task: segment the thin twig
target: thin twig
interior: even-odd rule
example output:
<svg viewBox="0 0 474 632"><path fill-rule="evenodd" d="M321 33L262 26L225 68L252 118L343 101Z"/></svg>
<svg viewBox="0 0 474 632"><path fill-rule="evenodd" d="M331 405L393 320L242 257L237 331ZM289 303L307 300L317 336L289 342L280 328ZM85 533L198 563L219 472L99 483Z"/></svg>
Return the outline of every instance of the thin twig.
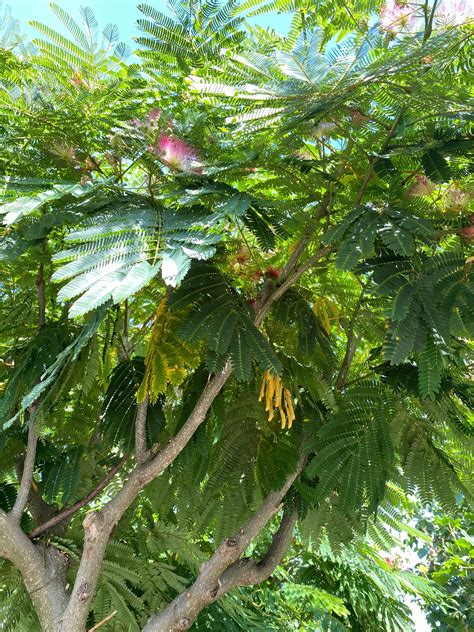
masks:
<svg viewBox="0 0 474 632"><path fill-rule="evenodd" d="M374 172L375 166L380 159L379 156L374 156L368 168L363 181L355 199L355 205L361 204L360 203ZM383 154L386 150L391 140L395 135L399 124L408 106L404 105L399 111L398 115L395 118L379 153Z"/></svg>
<svg viewBox="0 0 474 632"><path fill-rule="evenodd" d="M26 454L19 490L15 503L9 515L15 520L19 521L26 505L30 491L33 478L35 460L38 437L35 426L34 413L34 408L30 406L30 414Z"/></svg>
<svg viewBox="0 0 474 632"><path fill-rule="evenodd" d="M146 445L146 421L149 402L149 394L147 393L144 400L138 404L135 421L135 455L138 465L141 465L146 462L149 454Z"/></svg>
<svg viewBox="0 0 474 632"><path fill-rule="evenodd" d="M116 609L114 611L94 626L90 628L88 632L93 632L103 625L105 623L112 619L117 613Z"/></svg>
<svg viewBox="0 0 474 632"><path fill-rule="evenodd" d="M298 267L294 269L292 273L288 274L284 281L268 296L257 312L255 323L258 327L262 323L269 311L272 304L282 296L307 270L316 265L317 262L330 254L332 248L331 246L327 246L320 249L311 257L305 262Z"/></svg>
<svg viewBox="0 0 474 632"><path fill-rule="evenodd" d="M347 334L347 340L345 353L343 361L335 383L335 388L339 391L344 388L346 378L350 368L356 349L358 340L354 333L355 325L357 317L363 302L365 291L367 286L363 286L361 293L352 314Z"/></svg>
<svg viewBox="0 0 474 632"><path fill-rule="evenodd" d="M371 370L349 381L345 381L345 387L349 387L348 386L366 379L372 375L379 373L379 370L384 368L385 366L386 368L386 362L382 363L372 367Z"/></svg>
<svg viewBox="0 0 474 632"><path fill-rule="evenodd" d="M62 511L51 519L35 528L29 535L29 539L33 539L67 519L95 498L102 491L115 475L123 466L127 460L129 456L127 452L121 459L108 473L102 480L90 493L70 507Z"/></svg>

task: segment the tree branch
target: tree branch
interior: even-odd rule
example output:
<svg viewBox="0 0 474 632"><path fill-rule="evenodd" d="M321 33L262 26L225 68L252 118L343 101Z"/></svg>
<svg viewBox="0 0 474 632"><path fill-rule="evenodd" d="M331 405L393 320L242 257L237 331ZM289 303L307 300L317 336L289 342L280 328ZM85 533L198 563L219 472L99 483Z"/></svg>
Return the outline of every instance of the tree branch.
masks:
<svg viewBox="0 0 474 632"><path fill-rule="evenodd" d="M147 392L145 399L138 404L135 421L135 456L137 462L141 467L149 457L149 452L146 446L146 421L149 402L149 396Z"/></svg>
<svg viewBox="0 0 474 632"><path fill-rule="evenodd" d="M325 247L321 248L311 257L305 262L291 272L288 273L284 281L277 287L273 293L269 295L259 309L256 316L255 321L257 326L261 324L269 312L271 305L283 295L303 274L331 252L332 248L330 245Z"/></svg>
<svg viewBox="0 0 474 632"><path fill-rule="evenodd" d="M347 333L347 340L345 353L341 367L336 380L335 387L339 391L344 389L345 383L357 346L358 340L354 333L356 319L362 305L365 292L367 286L363 286L361 293L353 311Z"/></svg>
<svg viewBox="0 0 474 632"><path fill-rule="evenodd" d="M389 130L386 138L379 152L379 155L374 155L370 163L360 188L355 199L355 205L361 204L360 203L374 172L375 166L380 161L380 156L385 153L392 139L396 134L398 126L408 106L404 105L400 109Z"/></svg>
<svg viewBox="0 0 474 632"><path fill-rule="evenodd" d="M189 629L202 609L241 581L252 583L252 579L263 579L271 573L280 560L289 541L297 514L293 512L283 519L272 545L260 565L252 561L239 559L249 545L261 532L264 527L279 510L284 497L304 467L305 457L301 456L296 470L289 476L280 490L269 493L259 510L253 515L234 537L226 539L216 550L210 559L201 565L200 574L192 585L177 597L164 609L156 615L151 617L143 629L143 632L171 632Z"/></svg>
<svg viewBox="0 0 474 632"><path fill-rule="evenodd" d="M280 562L286 551L290 542L295 524L297 519L297 510L284 513L278 530L274 535L272 539L272 543L261 562L257 562L251 558L242 558L233 563L222 575L219 581L219 588L216 599L232 589L238 586L259 584L268 579Z"/></svg>
<svg viewBox="0 0 474 632"><path fill-rule="evenodd" d="M296 245L286 264L281 272L280 279L280 288L285 283L294 271L301 256L310 242L315 232L313 227L308 227L302 237ZM330 213L334 200L333 192L329 189L328 189L321 200L318 206L315 214L312 218L313 223L321 219Z"/></svg>
<svg viewBox="0 0 474 632"><path fill-rule="evenodd" d="M35 426L34 416L37 406L33 403L29 409L29 423L26 452L26 456L23 465L19 490L15 503L10 513L12 519L19 522L29 498L32 484L38 437ZM40 263L36 280L36 284L38 295L38 329L41 329L46 324L46 300L45 293L44 264Z"/></svg>
<svg viewBox="0 0 474 632"><path fill-rule="evenodd" d="M129 456L127 452L122 458L107 474L93 490L83 498L70 507L62 511L31 531L28 537L32 539L36 538L44 532L49 530L66 520L96 497L103 490L116 474L123 467Z"/></svg>
<svg viewBox="0 0 474 632"><path fill-rule="evenodd" d="M9 514L11 519L19 523L30 493L32 483L38 437L35 427L34 414L34 409L30 413L26 453L20 484L19 491L13 507Z"/></svg>
<svg viewBox="0 0 474 632"><path fill-rule="evenodd" d="M353 360L357 346L358 338L354 335L353 328L348 335L345 353L341 367L336 380L335 386L336 390L340 391L344 389L345 383L346 378Z"/></svg>
<svg viewBox="0 0 474 632"><path fill-rule="evenodd" d="M106 548L111 532L126 510L144 487L161 473L171 464L184 448L204 419L212 403L232 372L229 362L222 372L213 377L205 387L194 409L176 436L169 441L153 460L148 462L132 471L127 481L114 498L101 510L88 514L83 524L85 534L83 553L69 603L63 618L63 628L71 632L82 632L89 609L89 604L95 590Z"/></svg>
<svg viewBox="0 0 474 632"><path fill-rule="evenodd" d="M33 477L26 506L33 517L36 523L42 524L58 513L58 507L55 505L47 503L42 497L38 490L34 477ZM24 459L19 459L15 465L16 474L19 482L21 481L24 465Z"/></svg>
<svg viewBox="0 0 474 632"><path fill-rule="evenodd" d="M46 548L44 553L29 540L22 530L16 520L12 520L11 516L0 510L0 556L12 562L20 572L41 624L43 632L57 632L60 619L67 602L67 595L65 589L66 581L65 574L67 566L67 560L58 552L50 548Z"/></svg>

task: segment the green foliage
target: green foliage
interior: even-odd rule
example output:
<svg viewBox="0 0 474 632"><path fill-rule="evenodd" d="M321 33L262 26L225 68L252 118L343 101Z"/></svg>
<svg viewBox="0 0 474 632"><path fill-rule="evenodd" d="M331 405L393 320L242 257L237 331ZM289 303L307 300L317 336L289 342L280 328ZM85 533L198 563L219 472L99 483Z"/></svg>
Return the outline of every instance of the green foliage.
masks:
<svg viewBox="0 0 474 632"><path fill-rule="evenodd" d="M59 495L61 504L66 504L73 497L79 481L79 468L83 450L79 446L61 454L60 460L53 464L52 468L44 472L46 473L43 489L43 494L46 501L51 502L55 502Z"/></svg>
<svg viewBox="0 0 474 632"><path fill-rule="evenodd" d="M104 314L103 310L96 310L75 340L62 351L57 353L56 357L53 363L48 366L43 364L44 372L39 374L40 378L32 389L21 399L15 416L4 422L4 428L9 426L34 403L38 402L45 392L43 402L53 395L55 388L59 386L59 381L70 363L73 363L78 357L83 348L95 334L101 323ZM25 363L16 374L14 377L14 385L22 371L27 370L28 374L32 367L30 363ZM7 399L5 403L10 406L4 410L7 414L13 402ZM38 407L36 407L36 415L38 412ZM49 392L45 391L49 386ZM5 395L8 399L9 394Z"/></svg>
<svg viewBox="0 0 474 632"><path fill-rule="evenodd" d="M434 228L428 220L401 211L395 208L379 209L369 206L360 206L346 215L344 220L326 234L325 242L329 244L340 242L335 262L340 269L353 269L359 259L366 259L375 253L375 240L377 239L396 255L405 256L413 255L415 251L415 237L428 238L434 236Z"/></svg>
<svg viewBox="0 0 474 632"><path fill-rule="evenodd" d="M35 613L31 606L30 598L26 591L19 571L2 559L0 567L1 586L0 591L0 615L2 622L2 627L5 631L12 632L21 629L26 629L34 631L39 630L39 623ZM15 603L15 607L11 606Z"/></svg>
<svg viewBox="0 0 474 632"><path fill-rule="evenodd" d="M224 365L226 357L230 353L233 368L238 379L247 382L252 376L252 360L256 361L262 369L280 373L281 365L274 351L269 343L253 323L251 317L251 309L231 286L227 279L213 266L205 263L195 265L181 286L170 300L170 308L176 310L191 307L185 321L177 333L188 343L195 343L205 337L209 349L208 366L212 370Z"/></svg>
<svg viewBox="0 0 474 632"><path fill-rule="evenodd" d="M27 197L21 197L12 202L5 204L0 207L0 213L5 215L3 223L7 226L16 223L25 216L37 211L46 205L67 195L71 195L78 198L86 194L93 186L81 186L74 183L69 185L59 185L48 191L42 192L36 195Z"/></svg>
<svg viewBox="0 0 474 632"><path fill-rule="evenodd" d="M134 447L134 424L137 406L136 401L137 390L145 374L143 358L136 357L132 360L126 360L118 364L112 372L104 398L103 411L100 419L99 428L111 445L120 446L127 452ZM156 437L163 422L161 407L159 402L149 407L146 422L147 431L152 437Z"/></svg>
<svg viewBox="0 0 474 632"><path fill-rule="evenodd" d="M381 259L373 262L374 278L377 284L376 292L394 297L386 346L385 357L393 364L401 364L414 352L418 352L418 362L420 394L424 397L433 398L439 391L449 348L453 336L462 335L471 336L473 330L469 304L473 295L473 277L470 264L466 265L462 255L454 252L437 255L426 260L416 269L405 259Z"/></svg>
<svg viewBox="0 0 474 632"><path fill-rule="evenodd" d="M317 496L324 500L333 490L338 489L338 503L343 511L368 506L369 510L374 510L383 498L385 485L394 456L393 447L390 440L389 427L394 415L394 408L390 393L376 384L363 383L348 390L345 405L329 418L328 422L317 434L311 448L317 453L306 470L310 477L318 477Z"/></svg>
<svg viewBox="0 0 474 632"><path fill-rule="evenodd" d="M146 34L135 39L144 48L139 52L145 61L146 67L160 69L160 64L175 65L182 71L189 72L190 68L199 67L206 63L212 63L220 55L223 48L234 48L244 38L244 34L239 28L244 20L233 16L234 9L238 6L237 0L228 0L224 3L208 2L201 5L194 5L182 0L173 0L168 4L173 16L166 15L147 4L141 4L137 7L145 17L138 20L138 27Z"/></svg>
<svg viewBox="0 0 474 632"><path fill-rule="evenodd" d="M73 277L58 293L58 300L68 300L81 294L69 311L70 316L79 316L99 306L108 300L118 303L138 292L161 270L164 281L173 287L182 280L190 266L191 258L206 259L215 254L215 243L221 239L221 235L209 233L205 228L208 220L205 215L190 212L178 214L165 208L162 213L143 204L143 200L119 199L108 202L106 207L102 206L100 214L96 215L81 227L67 235L65 240L74 246L55 255L53 260L64 264L52 275L52 280L61 281Z"/></svg>
<svg viewBox="0 0 474 632"><path fill-rule="evenodd" d="M195 630L360 630L378 632L412 630L405 595L417 595L440 620L453 605L431 580L401 570L384 552L397 545L401 530L430 547L429 536L404 520L411 498L454 512L472 498L472 346L474 290L472 244L472 116L469 110L469 24L450 26L421 9L411 33L386 32L378 17L379 3L294 0L206 2L170 0L168 13L140 4L137 65L112 24L100 31L92 10L83 7L77 20L58 5L51 5L61 30L33 22L40 35L33 47L19 42L8 13L0 26L0 211L2 219L0 302L0 507L14 507L30 424L39 435L30 499L20 524L29 533L47 518L85 498L88 502L57 528L33 540L38 547L53 547L69 560L68 581L72 586L82 550L84 515L102 507L122 489L136 466L135 444L138 404L146 406L144 458L151 459L166 445L177 446L174 461L135 498L113 531L87 623L91 629L115 611L107 630L136 630L186 588L221 541L233 536L303 461L303 469L284 499L285 509L299 512L290 551L272 577L258 587L242 587L212 603L194 622ZM0 622L6 630L36 630L39 625L17 571L5 561L0 568ZM429 575L450 589L467 548L462 533ZM264 373L296 411L291 429L272 420L278 394L261 403L257 395ZM247 24L243 17L268 11L291 13L288 36ZM253 541L247 554L262 560L278 523L277 517ZM211 402L201 393L226 366L233 373ZM202 423L189 435L187 419L196 408L208 411ZM102 490L101 481L118 465L119 470Z"/></svg>

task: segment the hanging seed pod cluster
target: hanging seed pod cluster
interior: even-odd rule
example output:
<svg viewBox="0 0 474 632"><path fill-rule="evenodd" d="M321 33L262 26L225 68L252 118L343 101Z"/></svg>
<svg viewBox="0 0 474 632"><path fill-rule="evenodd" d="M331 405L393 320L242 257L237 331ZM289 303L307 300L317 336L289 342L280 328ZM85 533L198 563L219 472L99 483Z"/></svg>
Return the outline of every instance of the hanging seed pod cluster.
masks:
<svg viewBox="0 0 474 632"><path fill-rule="evenodd" d="M267 371L264 372L259 398L261 402L265 397L265 410L269 413L268 420L270 422L274 419L275 411L279 411L282 429L291 428L295 417L291 393L289 389L284 387L280 377L277 375L272 375Z"/></svg>

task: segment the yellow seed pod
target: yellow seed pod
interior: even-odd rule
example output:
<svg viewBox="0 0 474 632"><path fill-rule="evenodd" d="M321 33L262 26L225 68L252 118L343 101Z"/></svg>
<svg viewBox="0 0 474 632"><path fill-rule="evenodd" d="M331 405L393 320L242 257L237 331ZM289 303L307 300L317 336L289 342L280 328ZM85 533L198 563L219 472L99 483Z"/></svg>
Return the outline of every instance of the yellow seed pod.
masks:
<svg viewBox="0 0 474 632"><path fill-rule="evenodd" d="M287 422L286 416L282 408L279 409L281 420L281 428L284 429L285 429L286 425L286 420Z"/></svg>
<svg viewBox="0 0 474 632"><path fill-rule="evenodd" d="M268 413L268 421L271 422L274 418L276 410L280 413L281 429L290 428L295 418L291 393L288 388L284 388L281 378L277 375L271 375L268 371L264 371L263 377L259 395L259 401L265 400L265 409Z"/></svg>
<svg viewBox="0 0 474 632"><path fill-rule="evenodd" d="M285 408L287 413L288 419L288 428L291 428L293 422L295 418L295 416L292 399L289 389L285 389Z"/></svg>
<svg viewBox="0 0 474 632"><path fill-rule="evenodd" d="M278 408L282 407L281 406L282 394L283 390L283 386L282 382L280 378L279 377L275 388L275 406Z"/></svg>
<svg viewBox="0 0 474 632"><path fill-rule="evenodd" d="M267 385L266 402L266 406L265 410L268 411L272 408L272 402L275 390L275 378L271 377L269 378Z"/></svg>

